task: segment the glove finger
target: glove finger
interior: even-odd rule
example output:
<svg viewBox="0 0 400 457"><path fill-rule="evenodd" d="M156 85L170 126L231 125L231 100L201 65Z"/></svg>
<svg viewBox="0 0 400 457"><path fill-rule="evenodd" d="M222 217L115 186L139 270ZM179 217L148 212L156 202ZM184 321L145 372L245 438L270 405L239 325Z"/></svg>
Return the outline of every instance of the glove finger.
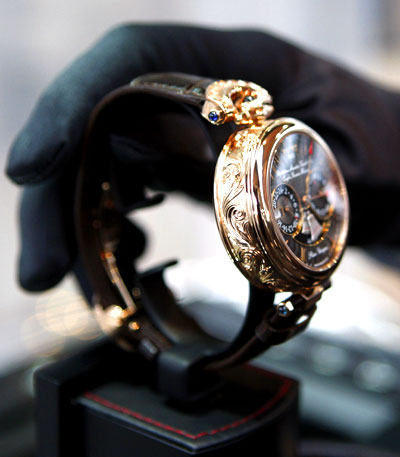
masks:
<svg viewBox="0 0 400 457"><path fill-rule="evenodd" d="M19 262L19 282L24 289L32 291L39 291L47 289L57 284L69 270L74 259L76 250L73 238L73 228L72 209L66 206L65 193L61 180L51 180L39 185L26 187L23 192L20 209L21 250Z"/></svg>

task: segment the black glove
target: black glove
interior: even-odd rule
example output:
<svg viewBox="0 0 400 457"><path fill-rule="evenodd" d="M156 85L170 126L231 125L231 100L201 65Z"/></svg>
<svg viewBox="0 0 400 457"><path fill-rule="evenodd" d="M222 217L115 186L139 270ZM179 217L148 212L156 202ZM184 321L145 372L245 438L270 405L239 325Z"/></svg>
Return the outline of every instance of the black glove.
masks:
<svg viewBox="0 0 400 457"><path fill-rule="evenodd" d="M398 94L379 88L324 60L304 52L292 45L263 33L251 31L218 31L191 27L130 25L115 28L60 75L42 96L30 118L12 146L6 172L15 182L25 186L21 207L21 225L22 245L19 270L20 285L29 290L43 290L54 285L71 269L76 257L72 209L74 185L81 140L90 111L106 93L144 73L169 71L190 73L219 79L228 78L253 81L268 89L274 98L275 114L299 118L318 131L332 148L342 169L349 188L352 217L351 242L355 244L378 242L399 244L400 212L397 202L400 198L400 155L398 151L400 140L400 98ZM212 176L213 162L188 158L186 165L199 175L190 188L177 177L172 180L166 176L164 165L173 162L179 165L182 155L168 156L161 151L157 157L142 158L148 171L167 187L188 192L200 198L208 198L212 188L206 186L197 193L195 188ZM132 153L132 162L139 159Z"/></svg>

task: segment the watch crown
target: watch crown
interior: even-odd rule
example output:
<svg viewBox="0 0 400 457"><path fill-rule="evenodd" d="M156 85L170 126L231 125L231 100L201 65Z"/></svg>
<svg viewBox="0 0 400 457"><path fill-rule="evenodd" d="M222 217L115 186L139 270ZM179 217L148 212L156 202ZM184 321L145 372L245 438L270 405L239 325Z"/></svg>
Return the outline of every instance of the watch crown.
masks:
<svg viewBox="0 0 400 457"><path fill-rule="evenodd" d="M216 123L218 121L219 117L218 113L215 111L210 111L208 115L208 119L213 123Z"/></svg>
<svg viewBox="0 0 400 457"><path fill-rule="evenodd" d="M205 101L202 110L202 116L214 124L220 124L232 121L239 125L244 124L256 124L262 122L271 115L274 109L272 105L272 98L268 91L254 83L241 80L219 80L212 83L205 89Z"/></svg>

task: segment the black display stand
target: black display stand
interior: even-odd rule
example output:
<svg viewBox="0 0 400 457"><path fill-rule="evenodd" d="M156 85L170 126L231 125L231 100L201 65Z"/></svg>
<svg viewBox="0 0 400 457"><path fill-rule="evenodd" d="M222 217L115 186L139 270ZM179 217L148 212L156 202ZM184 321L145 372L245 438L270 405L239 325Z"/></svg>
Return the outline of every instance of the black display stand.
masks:
<svg viewBox="0 0 400 457"><path fill-rule="evenodd" d="M36 394L38 457L119 457L146 456L169 457L193 455L210 456L229 456L242 452L252 456L291 457L296 456L298 383L290 379L249 365L230 370L223 374L219 387L200 401L185 404L170 400L154 388L156 378L153 366L138 355L123 351L106 339L71 357L46 366L35 373Z"/></svg>

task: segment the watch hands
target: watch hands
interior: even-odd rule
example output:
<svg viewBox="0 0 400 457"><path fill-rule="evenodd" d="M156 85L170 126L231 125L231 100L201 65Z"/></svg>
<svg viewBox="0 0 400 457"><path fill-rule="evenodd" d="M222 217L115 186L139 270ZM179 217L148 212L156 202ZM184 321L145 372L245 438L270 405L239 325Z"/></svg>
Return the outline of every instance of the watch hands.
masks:
<svg viewBox="0 0 400 457"><path fill-rule="evenodd" d="M310 179L311 171L311 163L313 152L313 142L311 139L310 144L308 150L308 169L307 174L305 179L306 187L305 195L308 196L309 194Z"/></svg>
<svg viewBox="0 0 400 457"><path fill-rule="evenodd" d="M313 218L320 226L319 220L320 221L325 218L316 210L315 206L315 200L326 199L328 203L326 190L320 190L317 194L310 195L310 182L311 178L312 170L311 164L314 151L314 143L311 139L308 150L308 169L307 174L305 178L305 193L302 198L303 209L306 213L306 219L309 213ZM314 232L317 233L318 229ZM322 230L321 226L321 229L320 234Z"/></svg>
<svg viewBox="0 0 400 457"><path fill-rule="evenodd" d="M310 202L311 199L309 195L310 180L311 172L311 160L313 152L313 141L311 141L308 150L308 169L307 174L305 178L305 193L302 198L303 206L303 210L307 210L311 207Z"/></svg>
<svg viewBox="0 0 400 457"><path fill-rule="evenodd" d="M306 216L307 221L310 228L311 238L313 242L317 240L321 234L323 230L323 228L314 215L310 211Z"/></svg>
<svg viewBox="0 0 400 457"><path fill-rule="evenodd" d="M311 241L313 242L317 240L320 236L323 230L322 226L314 215L314 214L309 211L307 211L305 215L305 218L303 224L302 232L305 236L306 235L310 234Z"/></svg>
<svg viewBox="0 0 400 457"><path fill-rule="evenodd" d="M320 198L327 198L327 195L326 190L325 192L321 192L312 196L307 199L312 200Z"/></svg>

